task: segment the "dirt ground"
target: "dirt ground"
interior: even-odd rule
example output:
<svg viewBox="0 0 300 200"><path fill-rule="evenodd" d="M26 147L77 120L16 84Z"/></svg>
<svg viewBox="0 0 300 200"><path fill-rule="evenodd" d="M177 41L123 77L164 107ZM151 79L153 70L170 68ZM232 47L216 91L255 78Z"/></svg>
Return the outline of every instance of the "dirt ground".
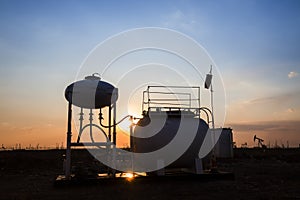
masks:
<svg viewBox="0 0 300 200"><path fill-rule="evenodd" d="M24 151L0 151L0 199L24 200L35 199L71 199L69 200L96 199L300 199L300 148L295 149L267 149L265 152L260 149L234 149L234 159L228 159L218 160L218 165L220 169L233 172L235 178L231 180L196 179L190 180L175 179L164 181L159 180L155 181L151 180L136 181L112 182L105 184L75 185L64 187L54 187L54 181L58 174L62 174L62 155L66 152L62 150ZM82 150L74 152L74 162L84 161L86 163L94 162L87 152Z"/></svg>

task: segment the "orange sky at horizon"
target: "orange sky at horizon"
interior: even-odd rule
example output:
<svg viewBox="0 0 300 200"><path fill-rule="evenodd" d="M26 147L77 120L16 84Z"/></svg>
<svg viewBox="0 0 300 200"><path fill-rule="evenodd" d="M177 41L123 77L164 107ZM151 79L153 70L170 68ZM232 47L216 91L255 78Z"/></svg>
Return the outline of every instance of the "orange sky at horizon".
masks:
<svg viewBox="0 0 300 200"><path fill-rule="evenodd" d="M93 50L109 38L129 30L156 27L182 33L201 45L213 60L213 75L219 74L219 79L214 79L222 88L214 87L215 116L223 119L223 111L226 111L224 127L231 127L238 147L245 142L250 147L257 145L253 140L254 134L265 140L265 144L284 146L299 147L300 139L300 1L194 1L170 0L162 1L134 1L130 4L124 1L0 1L0 89L1 93L0 104L0 145L10 148L20 143L23 147L45 147L56 147L66 143L67 121L67 102L64 97L64 89L78 78L82 79L87 75L91 75L89 69L81 67ZM180 56L169 55L165 52L153 52L149 51L137 52L115 59L110 65L120 65L116 70L106 71L106 75L101 77L105 81L110 82L120 89L120 98L141 96L139 89L147 86L139 83L150 76L165 81L167 74L173 82L179 85L183 82L176 75L186 73L189 81L203 89L203 80L211 64L204 63L197 67L203 70L201 79ZM139 117L142 112L140 107L141 102L129 102L121 101L117 121L128 113L131 108ZM159 63L157 57L166 59L155 67L148 65L136 71L135 80L126 72L126 66L140 66L146 63ZM119 134L118 144L121 148L130 142ZM205 91L201 94L205 99L204 106L208 106L209 92ZM103 66L90 64L99 70L91 71L100 73ZM77 139L77 131L73 125L73 140ZM115 46L122 47L132 42L126 41ZM169 67L174 69L174 72L161 69ZM111 54L103 54L103 58L110 58ZM200 58L200 56L192 51L193 57ZM74 120L78 120L78 116L74 114ZM108 48L113 51L119 48ZM184 46L180 42L179 49ZM94 122L98 123L96 115ZM118 82L121 76L123 81ZM131 91L125 91L128 87Z"/></svg>
<svg viewBox="0 0 300 200"><path fill-rule="evenodd" d="M2 133L1 142L5 148L12 148L16 146L16 144L21 144L23 148L31 146L32 147L40 146L38 147L54 147L63 145L64 147L66 143L67 121L67 113L65 109L56 119L51 117L47 118L39 117L34 118L35 123L30 123L30 118L20 114L19 117L25 119L21 123L21 119L17 119L19 123L14 123L14 121L6 122L2 122L0 125L0 133ZM297 132L300 128L300 121L280 120L282 121L274 121L231 123L225 124L224 127L231 127L233 130L234 143L235 141L239 148L242 144L247 143L249 147L255 146L257 142L253 142L253 136L256 135L265 140L265 144L270 144L273 148L276 142L280 146L284 145L286 147L288 142L289 147L299 147L298 132ZM118 128L117 131L117 143L119 147L124 147L129 146L129 137ZM72 125L73 141L76 141L78 133L76 126L73 122ZM98 123L97 116L94 117L94 122ZM129 120L125 123L130 124ZM85 116L86 119L89 116ZM78 120L77 118L72 120ZM281 133L285 132L285 134Z"/></svg>

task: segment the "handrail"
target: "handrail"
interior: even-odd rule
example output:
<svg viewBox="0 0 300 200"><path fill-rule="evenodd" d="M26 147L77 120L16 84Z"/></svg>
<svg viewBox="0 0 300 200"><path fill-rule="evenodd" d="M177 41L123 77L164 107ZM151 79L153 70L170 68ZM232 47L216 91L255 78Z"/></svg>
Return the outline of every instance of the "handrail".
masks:
<svg viewBox="0 0 300 200"><path fill-rule="evenodd" d="M167 104L171 107L177 106L181 108L188 108L192 109L193 106L200 106L200 87L196 86L148 86L146 90L144 92L143 90L143 95L142 110L149 110L149 108L154 107L160 108L161 107L166 107ZM186 92L181 91L184 89L190 89L190 91ZM197 98L193 97L192 98L193 94L198 93ZM169 88L174 90L172 91L167 91ZM155 88L152 91L151 88ZM158 89L161 88L161 90ZM197 89L197 91L194 90Z"/></svg>

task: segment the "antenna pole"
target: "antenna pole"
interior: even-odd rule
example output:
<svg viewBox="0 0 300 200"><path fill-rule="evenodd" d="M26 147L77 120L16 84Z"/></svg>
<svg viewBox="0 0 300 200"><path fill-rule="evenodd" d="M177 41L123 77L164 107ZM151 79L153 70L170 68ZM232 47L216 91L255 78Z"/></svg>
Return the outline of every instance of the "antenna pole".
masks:
<svg viewBox="0 0 300 200"><path fill-rule="evenodd" d="M211 94L211 104L212 118L212 123L213 131L215 129L214 118L214 108L213 103L214 105L213 96L213 83L211 82L210 90ZM211 64L210 73L212 76L212 66ZM215 141L215 138L214 139Z"/></svg>
<svg viewBox="0 0 300 200"><path fill-rule="evenodd" d="M213 146L214 144L212 151L212 168L215 169L217 167L216 164L215 146L216 145L215 130L215 128L214 113L214 109L213 92L214 92L213 89L213 81L211 81L210 89L211 97L211 108L212 122L212 126L213 142ZM211 66L209 74L210 73L212 76L212 64Z"/></svg>

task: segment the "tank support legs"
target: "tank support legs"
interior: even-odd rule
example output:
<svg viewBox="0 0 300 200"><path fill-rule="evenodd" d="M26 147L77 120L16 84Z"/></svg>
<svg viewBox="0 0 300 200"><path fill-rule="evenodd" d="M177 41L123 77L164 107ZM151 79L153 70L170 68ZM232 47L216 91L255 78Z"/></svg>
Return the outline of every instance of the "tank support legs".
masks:
<svg viewBox="0 0 300 200"><path fill-rule="evenodd" d="M66 179L70 179L71 171L71 146L72 128L71 124L72 118L72 105L69 101L68 108L68 114L67 137L66 157L65 169L65 173Z"/></svg>

